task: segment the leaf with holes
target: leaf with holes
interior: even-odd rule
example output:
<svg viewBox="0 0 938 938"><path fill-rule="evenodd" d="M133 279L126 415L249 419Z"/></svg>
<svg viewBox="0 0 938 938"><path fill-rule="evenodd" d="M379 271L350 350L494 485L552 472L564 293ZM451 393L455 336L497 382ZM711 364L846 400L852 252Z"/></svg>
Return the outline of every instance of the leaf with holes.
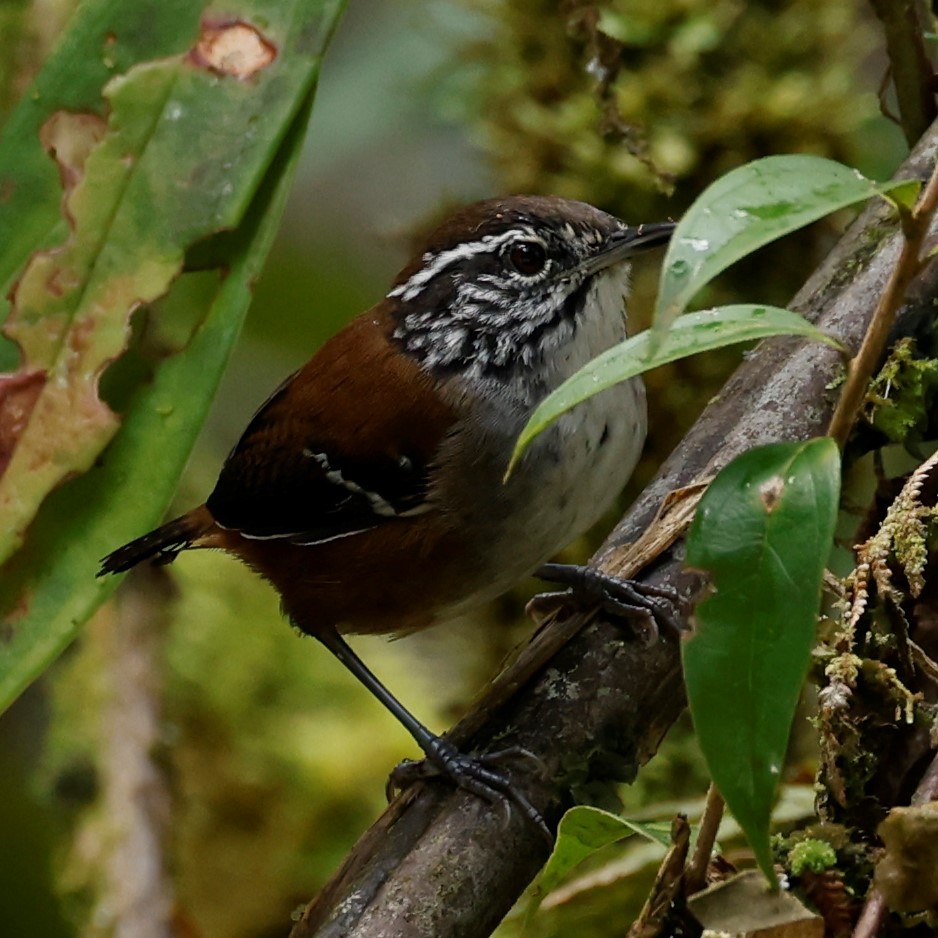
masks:
<svg viewBox="0 0 938 938"><path fill-rule="evenodd" d="M315 0L251 0L238 20L183 18L190 30L177 38L176 54L137 63L105 85L106 117L93 111L76 112L49 98L41 99L47 109L31 158L44 160L40 140L56 158L64 186L62 239L35 249L14 282L4 334L20 348L20 367L0 383L0 508L5 521L0 537L0 564L13 554L43 499L69 476L86 471L118 429L119 419L99 398L97 384L104 369L127 347L130 313L164 295L182 271L187 249L240 224L287 130L311 91L316 73L315 60L309 56L310 25L336 5ZM70 28L95 44L89 54L100 58L100 35L119 38L139 28L149 31L151 15L175 15L177 11L132 10L122 3L97 3L89 13L81 10ZM15 142L0 150L0 181L16 179L22 147ZM0 229L13 227L9 216L19 202L0 205ZM101 15L109 10L111 28L101 30ZM14 256L22 254L22 241L10 248Z"/></svg>
<svg viewBox="0 0 938 938"><path fill-rule="evenodd" d="M0 136L0 189L11 196L0 204L0 231L11 235L0 247L0 275L10 281L22 266L7 327L26 353L21 368L0 381L0 456L7 460L0 486L6 515L4 551L10 555L30 522L27 543L0 568L3 621L0 630L0 708L5 707L60 652L119 580L94 578L101 555L158 521L165 510L217 386L281 216L305 132L319 60L340 12L342 0L241 0L239 21L199 19L199 6L177 0L140 6L113 0L89 0L79 7L64 38L7 125L22 132ZM145 367L122 392L122 424L113 441L118 421L96 396L99 373L125 349L130 313L138 303L184 285L183 267L207 267L213 290L198 307L202 321ZM110 114L93 112L109 70L100 57L128 71L107 85ZM40 141L55 151L65 189L65 215L54 168ZM158 332L163 309L149 315L149 332Z"/></svg>
<svg viewBox="0 0 938 938"><path fill-rule="evenodd" d="M742 454L717 475L702 499L687 538L686 564L709 574L713 592L695 608L693 636L683 643L683 662L691 714L712 778L748 839L765 874L774 882L769 844L770 817L793 718L814 643L823 574L831 549L839 496L840 474L839 452L832 438L822 438L804 442L786 442L761 447Z"/></svg>

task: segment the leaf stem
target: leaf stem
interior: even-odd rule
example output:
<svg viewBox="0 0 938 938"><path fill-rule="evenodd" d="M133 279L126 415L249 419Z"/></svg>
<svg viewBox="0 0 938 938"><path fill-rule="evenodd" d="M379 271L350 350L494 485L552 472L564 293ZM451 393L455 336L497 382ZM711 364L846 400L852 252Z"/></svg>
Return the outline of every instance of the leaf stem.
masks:
<svg viewBox="0 0 938 938"><path fill-rule="evenodd" d="M910 284L930 260L920 256L930 223L938 205L938 167L936 167L914 209L903 220L904 241L897 262L875 309L859 350L848 366L847 377L827 432L843 448L865 396L869 380L882 357L891 328Z"/></svg>
<svg viewBox="0 0 938 938"><path fill-rule="evenodd" d="M684 878L686 895L690 896L702 890L706 885L706 876L707 870L723 815L725 802L715 785L711 783L708 789L706 800L694 853Z"/></svg>

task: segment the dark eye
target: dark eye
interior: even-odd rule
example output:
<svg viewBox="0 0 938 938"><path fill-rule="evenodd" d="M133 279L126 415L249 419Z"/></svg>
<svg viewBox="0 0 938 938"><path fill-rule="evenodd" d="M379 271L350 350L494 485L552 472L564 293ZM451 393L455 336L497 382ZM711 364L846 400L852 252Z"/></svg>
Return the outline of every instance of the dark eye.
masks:
<svg viewBox="0 0 938 938"><path fill-rule="evenodd" d="M540 243L532 241L523 241L512 247L508 255L508 260L517 272L525 276L534 276L543 270L547 261L546 251Z"/></svg>

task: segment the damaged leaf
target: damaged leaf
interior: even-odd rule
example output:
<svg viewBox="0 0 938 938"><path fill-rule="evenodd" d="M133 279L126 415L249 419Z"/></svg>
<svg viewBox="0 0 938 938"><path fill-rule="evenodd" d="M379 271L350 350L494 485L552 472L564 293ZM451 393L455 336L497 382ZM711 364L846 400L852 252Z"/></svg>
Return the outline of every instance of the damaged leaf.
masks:
<svg viewBox="0 0 938 938"><path fill-rule="evenodd" d="M0 630L0 710L52 661L118 581L94 579L100 557L123 540L156 523L164 512L206 413L274 235L305 133L319 61L342 6L341 0L247 0L239 5L240 23L252 22L276 54L253 62L251 76L235 77L189 60L192 49L217 22L205 21L200 35L198 6L173 0L144 7L112 0L89 0L80 6L64 38L0 136L0 188L11 195L0 207L0 272L9 285L20 263L7 329L25 353L19 369L0 378L0 455L8 459L0 490L6 524L1 543L7 562L0 570L3 621ZM122 423L98 398L97 379L127 345L129 317L135 307L167 293L182 272L192 247L208 242L218 275L200 323L131 387L122 387ZM128 71L102 87L117 64ZM29 536L23 549L13 554L28 525Z"/></svg>
<svg viewBox="0 0 938 938"><path fill-rule="evenodd" d="M48 152L65 144L53 114L96 122L103 129L106 125L106 109L101 90L109 79L143 61L175 54L188 45L198 31L200 5L189 0L161 0L157 12L140 5L121 4L118 0L83 0L39 74L0 130L0 321L7 316L9 292L30 256L39 249L62 243L69 234L62 210L63 190L70 191L70 181L60 178L61 164L82 167L83 161L71 144L64 147L59 167ZM1 341L4 366L10 361L10 343ZM74 127L65 128L64 137L74 136Z"/></svg>
<svg viewBox="0 0 938 938"><path fill-rule="evenodd" d="M837 446L829 437L805 442L771 444L744 453L718 474L701 501L687 539L687 564L709 574L713 591L694 611L694 635L683 644L683 661L690 708L698 738L714 782L748 838L763 872L774 882L769 837L770 817L787 745L790 728L814 642L823 573L831 548L839 498L840 468Z"/></svg>
<svg viewBox="0 0 938 938"><path fill-rule="evenodd" d="M784 891L770 893L756 871L745 871L725 881L716 884L689 898L688 906L693 915L708 932L743 938L823 938L825 933L824 920L807 908L796 896Z"/></svg>
<svg viewBox="0 0 938 938"><path fill-rule="evenodd" d="M316 72L310 58L299 55L305 40L300 24L323 5L304 0L286 4L255 1L254 12L265 25L265 43L288 51L242 81L193 64L185 47L176 55L138 64L105 85L106 130L97 142L99 118L54 111L44 125L47 142L55 126L96 128L72 149L55 147L60 173L68 184L62 208L69 232L61 242L34 252L14 285L4 332L21 350L21 365L15 376L42 376L43 384L30 401L18 394L16 419L0 410L0 433L9 457L0 483L0 509L6 522L0 536L0 563L12 556L43 499L65 479L88 469L117 430L120 421L98 396L98 381L105 367L123 352L128 340L130 313L164 295L181 272L188 247L240 223L289 124L309 92ZM11 154L0 150L0 176Z"/></svg>

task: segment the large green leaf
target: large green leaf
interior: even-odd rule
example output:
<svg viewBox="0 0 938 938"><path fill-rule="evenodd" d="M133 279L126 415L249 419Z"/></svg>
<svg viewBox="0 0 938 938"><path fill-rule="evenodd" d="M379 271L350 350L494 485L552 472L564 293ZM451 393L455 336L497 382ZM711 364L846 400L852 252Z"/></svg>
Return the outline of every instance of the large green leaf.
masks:
<svg viewBox="0 0 938 938"><path fill-rule="evenodd" d="M906 180L877 183L841 163L810 155L778 155L757 160L734 170L714 182L695 201L678 224L669 245L662 268L654 321L655 341L660 341L671 323L685 310L691 298L709 281L738 260L768 243L835 211L877 195L892 192L906 201L910 190L918 191L919 182ZM903 195L894 191L900 188L907 190Z"/></svg>
<svg viewBox="0 0 938 938"><path fill-rule="evenodd" d="M51 492L31 526L27 543L0 571L4 620L0 650L0 708L8 704L60 651L117 582L94 580L98 561L110 549L156 522L165 510L216 387L280 217L305 130L319 58L339 14L342 0L243 0L221 26L204 19L200 49L190 53L199 25L170 58L139 64L107 87L112 107L105 133L94 138L68 197L74 228L61 252L33 254L18 289L38 298L15 306L11 329L26 348L27 362L8 382L41 372L38 400L18 438L0 488L7 499L4 510L22 530L46 495L65 477L91 465L89 472ZM96 396L96 380L107 361L119 355L128 337L128 316L137 303L165 294L182 270L185 258L208 243L213 249L199 252L222 270L207 314L182 352L165 360L131 398L121 429L102 457L100 451L119 425ZM264 59L226 58L216 69L205 66L216 51L204 44L221 27L263 22L263 36L277 54L247 77L221 73L233 63L248 68ZM151 28L137 16L172 17L178 10L99 2L88 5L98 17L78 16L71 30L100 29L102 8L110 9L110 27L117 37ZM80 418L81 402L96 416L80 435L64 425ZM54 71L63 48L73 55L77 43L66 41L48 65ZM41 242L55 227L43 229L37 212L32 225ZM0 174L10 168L11 156L0 147ZM46 289L30 272L38 267L54 274L45 278ZM44 454L57 471L36 462Z"/></svg>
<svg viewBox="0 0 938 938"><path fill-rule="evenodd" d="M692 717L711 775L748 839L765 874L773 878L768 827L792 721L813 647L823 573L831 549L839 495L840 473L838 448L829 437L810 441L772 444L743 453L718 474L702 499L687 538L687 565L708 572L714 592L696 607L694 635L683 644L684 671Z"/></svg>
<svg viewBox="0 0 938 938"><path fill-rule="evenodd" d="M781 308L749 304L739 304L691 313L679 318L661 342L656 342L652 332L647 330L606 351L572 376L538 405L517 440L509 468L509 473L532 440L562 414L588 398L616 384L659 366L687 356L741 342L783 334L801 335L838 347L839 343L818 329L801 316Z"/></svg>
<svg viewBox="0 0 938 938"><path fill-rule="evenodd" d="M127 346L131 311L164 295L181 272L187 250L201 240L239 225L286 131L312 87L316 70L309 52L309 25L322 16L323 0L244 0L222 20L207 15L175 55L140 63L106 84L107 122L95 114L54 110L39 131L57 160L66 188L63 210L70 231L62 243L33 253L15 283L4 331L23 352L19 370L6 378L0 406L0 431L6 452L0 480L0 512L6 521L0 535L0 564L13 554L43 499L65 478L88 469L119 427L118 417L98 398L100 372ZM129 27L121 10L115 10L111 31L119 37ZM8 164L13 154L0 151L0 174Z"/></svg>

